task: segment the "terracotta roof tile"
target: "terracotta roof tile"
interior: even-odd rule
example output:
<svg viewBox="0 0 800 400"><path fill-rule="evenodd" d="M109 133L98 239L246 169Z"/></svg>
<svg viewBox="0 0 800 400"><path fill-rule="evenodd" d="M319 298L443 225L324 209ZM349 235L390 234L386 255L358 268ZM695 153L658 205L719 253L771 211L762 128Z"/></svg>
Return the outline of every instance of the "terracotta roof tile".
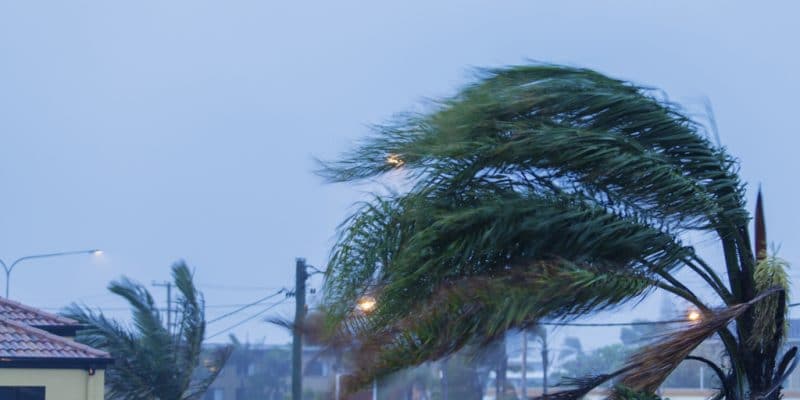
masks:
<svg viewBox="0 0 800 400"><path fill-rule="evenodd" d="M90 359L105 360L110 358L109 354L82 344L15 321L0 317L0 358L34 358L57 359Z"/></svg>
<svg viewBox="0 0 800 400"><path fill-rule="evenodd" d="M69 326L80 325L77 321L54 314L43 311L26 305L0 297L0 317L9 320L18 322L23 324L37 327L48 326Z"/></svg>

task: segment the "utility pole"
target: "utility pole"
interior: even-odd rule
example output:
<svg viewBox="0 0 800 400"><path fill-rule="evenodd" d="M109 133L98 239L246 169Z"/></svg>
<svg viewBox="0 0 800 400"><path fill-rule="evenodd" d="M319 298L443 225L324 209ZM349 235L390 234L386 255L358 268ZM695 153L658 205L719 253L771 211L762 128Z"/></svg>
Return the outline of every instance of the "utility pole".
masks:
<svg viewBox="0 0 800 400"><path fill-rule="evenodd" d="M296 258L296 281L294 294L296 303L296 307L293 332L292 385L292 400L302 400L302 333L305 315L306 314L305 301L306 281L308 277L306 262L304 258Z"/></svg>
<svg viewBox="0 0 800 400"><path fill-rule="evenodd" d="M172 333L172 305L171 294L173 283L168 281L164 281L160 283L153 280L152 285L156 287L165 287L167 292L167 328L168 332Z"/></svg>
<svg viewBox="0 0 800 400"><path fill-rule="evenodd" d="M542 349L541 351L543 367L543 372L542 395L547 396L548 392L549 352L547 337L547 333L546 329L543 329L542 342Z"/></svg>
<svg viewBox="0 0 800 400"><path fill-rule="evenodd" d="M521 372L521 376L522 380L521 384L522 390L521 389L522 395L521 397L523 400L528 398L527 393L527 363L528 343L527 330L523 329L522 332L522 349Z"/></svg>
<svg viewBox="0 0 800 400"><path fill-rule="evenodd" d="M441 362L440 369L441 367L441 374L442 396L442 400L449 400L449 389L448 374L447 372L449 357L445 357Z"/></svg>

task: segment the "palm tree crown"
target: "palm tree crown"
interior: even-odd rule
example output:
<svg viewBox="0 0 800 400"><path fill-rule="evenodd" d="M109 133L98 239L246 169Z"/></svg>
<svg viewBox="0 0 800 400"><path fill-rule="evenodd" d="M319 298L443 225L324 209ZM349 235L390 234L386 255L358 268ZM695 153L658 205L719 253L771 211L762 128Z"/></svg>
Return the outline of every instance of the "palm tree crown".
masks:
<svg viewBox="0 0 800 400"><path fill-rule="evenodd" d="M511 329L533 327L540 321L570 320L643 298L655 290L663 290L694 304L704 317L632 356L623 370L583 380L578 388L548 397L577 398L598 384L617 377L622 392L653 392L699 343L716 333L722 339L733 366L722 373L722 395L732 398L775 396L792 354L776 365L783 333L783 317L786 309L785 276L781 263L766 256L762 216L756 227L758 250L752 248L744 187L738 176L736 160L708 140L703 127L652 90L586 70L545 64L482 71L477 82L423 114L398 116L392 123L376 127L373 135L339 161L325 164L320 173L332 182L360 181L398 170L413 183L409 191L375 196L343 223L330 260L325 292L332 333L355 334L364 354L379 354L364 357L354 384L363 384L373 377L454 353L469 344L487 344ZM725 256L721 269L707 262L680 238L692 231L715 236ZM699 276L714 299L703 297L675 277L678 269L687 269ZM378 307L368 315L353 315L353 304L366 293L377 298Z"/></svg>
<svg viewBox="0 0 800 400"><path fill-rule="evenodd" d="M178 294L174 304L176 319L173 327L166 326L163 316L152 296L144 286L125 278L111 283L108 290L123 298L132 306L132 328L86 307L73 305L67 310L66 314L86 325L86 329L79 331L77 340L109 352L115 361L106 374L109 397L113 399L132 400L192 400L201 398L220 371L230 353L230 349L224 348L211 356L203 366L207 371L198 371L201 362L202 344L206 327L203 297L194 285L191 271L182 261L172 266L172 275Z"/></svg>

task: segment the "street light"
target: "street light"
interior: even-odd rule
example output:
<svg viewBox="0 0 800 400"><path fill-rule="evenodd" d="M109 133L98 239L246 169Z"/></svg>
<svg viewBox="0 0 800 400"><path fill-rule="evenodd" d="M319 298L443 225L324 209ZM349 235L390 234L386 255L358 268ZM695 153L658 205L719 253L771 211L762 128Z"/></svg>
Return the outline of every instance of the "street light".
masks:
<svg viewBox="0 0 800 400"><path fill-rule="evenodd" d="M377 303L374 297L368 296L363 296L357 300L357 307L362 313L367 314L371 313L377 307Z"/></svg>
<svg viewBox="0 0 800 400"><path fill-rule="evenodd" d="M0 264L5 271L6 278L5 296L7 300L9 297L9 290L11 273L16 265L21 262L27 260L71 255L84 254L102 255L102 251L98 249L93 249L91 250L71 251L63 252L40 254L21 257L12 262L9 267L3 260L0 259Z"/></svg>
<svg viewBox="0 0 800 400"><path fill-rule="evenodd" d="M405 164L404 160L398 155L396 154L389 154L386 159L386 163L393 167L398 168Z"/></svg>
<svg viewBox="0 0 800 400"><path fill-rule="evenodd" d="M377 305L377 301L373 296L366 295L359 298L356 303L356 308L364 314L369 314L374 311ZM378 397L377 394L378 389L377 384L377 378L374 378L372 388L372 400L377 400Z"/></svg>

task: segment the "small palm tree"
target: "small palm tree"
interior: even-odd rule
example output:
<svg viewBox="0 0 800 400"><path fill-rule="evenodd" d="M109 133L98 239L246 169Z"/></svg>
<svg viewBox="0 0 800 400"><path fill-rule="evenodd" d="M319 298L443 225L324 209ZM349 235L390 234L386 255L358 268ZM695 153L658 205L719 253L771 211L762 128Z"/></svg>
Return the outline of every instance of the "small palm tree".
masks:
<svg viewBox="0 0 800 400"><path fill-rule="evenodd" d="M654 392L673 370L685 360L705 363L718 373L722 386L719 396L734 399L779 399L781 384L796 361L796 348L781 355L787 305L785 263L766 254L766 236L759 194L753 246L744 188L737 174L737 163L720 147L708 141L704 128L656 92L585 69L537 64L482 72L478 81L424 114L399 116L337 162L325 164L321 173L332 182L362 181L392 172L411 181L408 191L375 196L344 222L330 259L325 292L332 334L351 332L367 355L352 383L365 384L375 376L446 356L472 344L488 344L512 329L526 329L540 322L570 320L642 299L659 289L696 306L701 318L637 351L622 369L576 381L577 388L547 397L577 398L613 378L619 383L617 395ZM713 265L680 239L690 233L714 237L725 257L721 264ZM707 359L690 356L690 352L713 334L721 339L732 367L726 370ZM376 297L378 306L369 316L352 317L353 305L364 293ZM703 288L691 288L676 276L678 270L688 270L702 280Z"/></svg>
<svg viewBox="0 0 800 400"><path fill-rule="evenodd" d="M114 359L114 364L105 372L109 398L127 400L191 400L200 398L218 375L230 353L228 348L217 351L200 368L203 342L206 326L203 296L195 287L190 270L182 261L172 266L172 275L178 294L174 304L176 319L173 327L166 326L163 316L150 293L144 286L125 277L109 284L109 290L127 301L132 309L133 326L108 318L101 312L96 312L86 307L73 304L65 314L87 326L79 332L77 340L110 353Z"/></svg>

